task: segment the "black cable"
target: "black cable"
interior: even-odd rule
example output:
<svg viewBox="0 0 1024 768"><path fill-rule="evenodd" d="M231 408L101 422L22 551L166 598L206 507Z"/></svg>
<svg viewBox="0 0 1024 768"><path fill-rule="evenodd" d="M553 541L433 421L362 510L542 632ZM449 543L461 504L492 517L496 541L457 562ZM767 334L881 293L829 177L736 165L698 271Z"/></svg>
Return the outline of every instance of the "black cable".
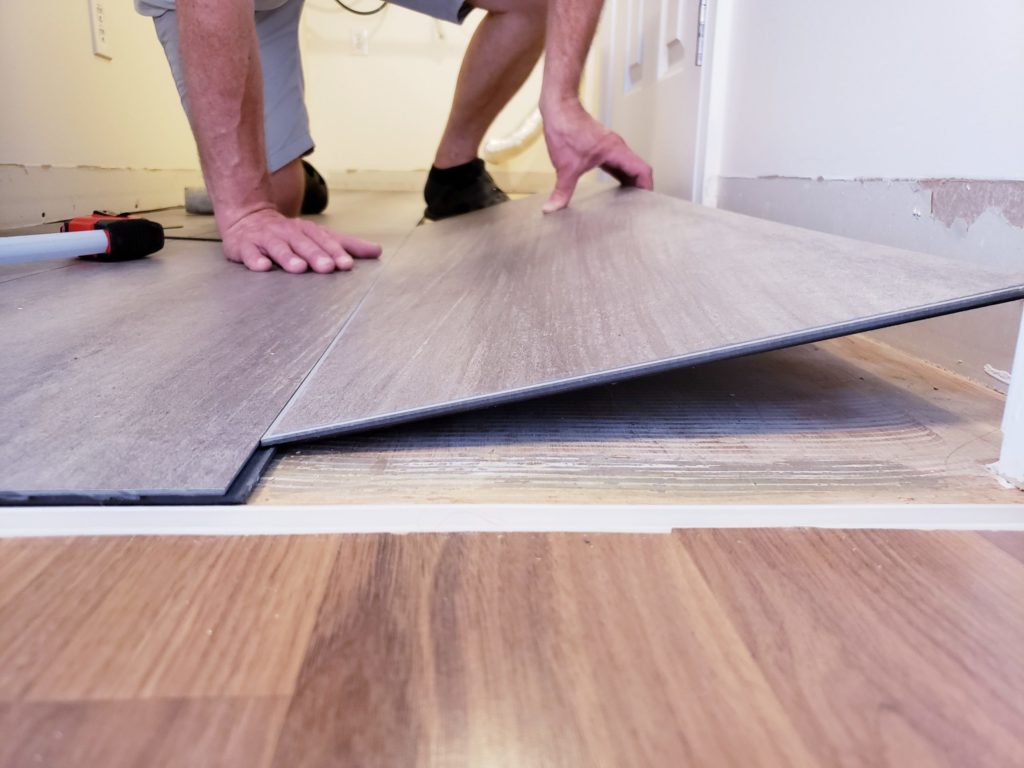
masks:
<svg viewBox="0 0 1024 768"><path fill-rule="evenodd" d="M388 0L382 0L381 4L376 8L372 10L366 11L356 9L349 6L342 0L334 0L338 5L347 11L356 15L363 16L370 16L381 12L388 3Z"/></svg>

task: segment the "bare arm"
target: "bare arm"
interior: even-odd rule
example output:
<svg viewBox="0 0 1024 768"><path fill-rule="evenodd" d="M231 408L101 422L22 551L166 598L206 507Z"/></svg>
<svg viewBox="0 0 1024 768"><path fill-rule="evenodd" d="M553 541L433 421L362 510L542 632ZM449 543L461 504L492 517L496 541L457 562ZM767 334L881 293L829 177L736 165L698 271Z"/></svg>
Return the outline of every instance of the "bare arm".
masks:
<svg viewBox="0 0 1024 768"><path fill-rule="evenodd" d="M352 257L375 257L381 252L377 245L322 228L311 222L287 218L277 210L272 200L263 129L263 88L253 0L177 0L180 48L191 122L205 178L212 199L226 257L259 272L271 269L273 260L289 272L304 272L308 265L320 273L352 268Z"/></svg>
<svg viewBox="0 0 1024 768"><path fill-rule="evenodd" d="M541 111L544 118L546 143L557 174L556 186L544 208L547 213L568 206L580 176L599 166L625 184L649 189L653 188L652 169L628 147L621 137L604 127L585 111L579 99L579 90L582 68L593 40L602 5L601 0L550 0L547 29L547 44L541 100Z"/></svg>
<svg viewBox="0 0 1024 768"><path fill-rule="evenodd" d="M193 131L198 145L200 158L211 196L215 200L218 223L224 229L251 212L275 208L271 200L269 174L266 167L262 117L263 111L262 82L252 0L179 0L177 4L181 54Z"/></svg>

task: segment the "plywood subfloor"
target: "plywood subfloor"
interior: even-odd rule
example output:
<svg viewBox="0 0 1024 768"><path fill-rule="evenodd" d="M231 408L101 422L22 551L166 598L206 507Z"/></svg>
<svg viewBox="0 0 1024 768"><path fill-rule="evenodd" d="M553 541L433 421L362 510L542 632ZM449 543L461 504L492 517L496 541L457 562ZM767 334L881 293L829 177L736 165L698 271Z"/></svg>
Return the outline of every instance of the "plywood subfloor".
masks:
<svg viewBox="0 0 1024 768"><path fill-rule="evenodd" d="M830 338L1024 296L1024 271L975 269L954 260L870 244L695 205L679 199L635 189L611 189L577 197L571 209L543 217L539 195L417 229L386 268L363 305L264 437L265 446L333 435L610 382L634 376Z"/></svg>
<svg viewBox="0 0 1024 768"><path fill-rule="evenodd" d="M694 530L659 536L522 534L189 539L0 540L0 766L118 767L143 765L299 768L303 766L786 766L1009 766L1024 763L1019 724L1024 720L1024 558L1024 534L781 530Z"/></svg>
<svg viewBox="0 0 1024 768"><path fill-rule="evenodd" d="M661 375L354 436L282 448L252 496L251 503L560 503L573 504L806 503L1015 503L1024 501L1019 491L1005 489L985 467L998 457L1004 396L859 335Z"/></svg>

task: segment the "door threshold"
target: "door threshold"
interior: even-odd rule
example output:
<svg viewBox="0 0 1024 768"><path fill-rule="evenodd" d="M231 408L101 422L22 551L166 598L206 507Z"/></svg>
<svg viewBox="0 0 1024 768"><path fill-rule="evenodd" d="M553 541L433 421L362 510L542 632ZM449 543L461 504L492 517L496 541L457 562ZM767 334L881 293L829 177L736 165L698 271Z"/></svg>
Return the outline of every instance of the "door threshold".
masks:
<svg viewBox="0 0 1024 768"><path fill-rule="evenodd" d="M99 536L217 536L412 533L530 533L553 532L663 534L681 528L802 528L944 530L1024 530L1024 505L1018 504L701 504L697 505L457 504L260 505L256 506L46 507L0 509L0 538Z"/></svg>

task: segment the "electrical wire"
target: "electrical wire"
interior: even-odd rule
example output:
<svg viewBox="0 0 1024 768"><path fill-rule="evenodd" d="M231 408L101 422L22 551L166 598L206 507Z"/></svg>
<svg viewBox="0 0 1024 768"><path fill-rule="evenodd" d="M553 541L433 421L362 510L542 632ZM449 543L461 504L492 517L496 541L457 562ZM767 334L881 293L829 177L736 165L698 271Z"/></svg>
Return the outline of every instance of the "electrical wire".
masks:
<svg viewBox="0 0 1024 768"><path fill-rule="evenodd" d="M382 0L381 4L378 7L368 11L355 9L351 7L341 0L334 0L338 5L345 10L356 15L363 16L369 16L374 15L382 11L388 3L388 0Z"/></svg>

